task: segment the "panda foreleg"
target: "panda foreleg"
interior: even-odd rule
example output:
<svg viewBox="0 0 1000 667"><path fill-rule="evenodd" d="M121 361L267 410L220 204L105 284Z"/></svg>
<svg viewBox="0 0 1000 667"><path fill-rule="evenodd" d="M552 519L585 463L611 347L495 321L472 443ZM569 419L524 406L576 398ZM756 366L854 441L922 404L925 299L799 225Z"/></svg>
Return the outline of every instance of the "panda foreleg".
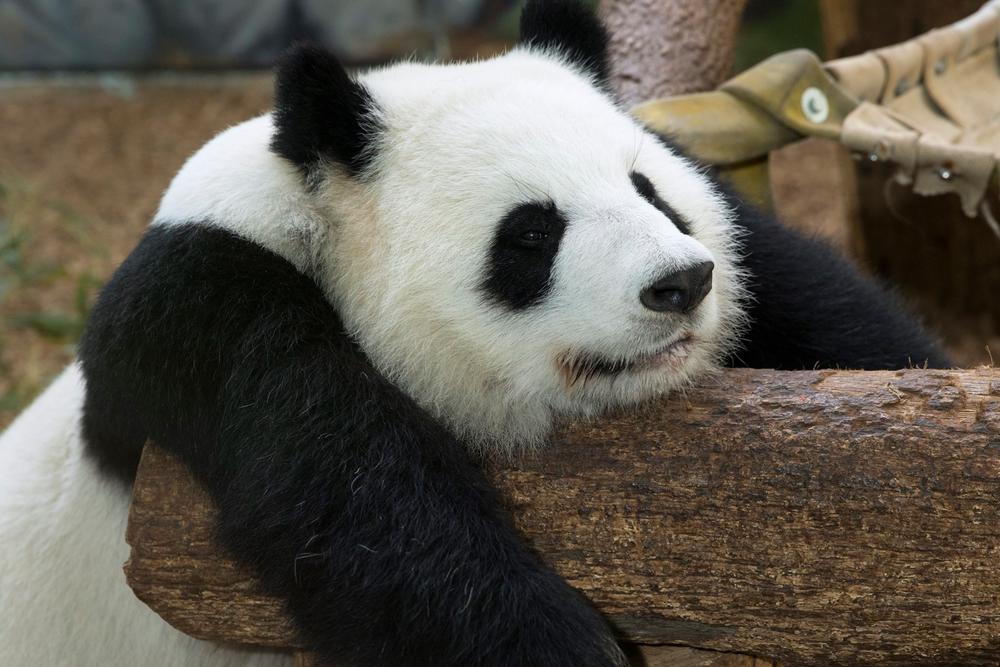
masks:
<svg viewBox="0 0 1000 667"><path fill-rule="evenodd" d="M742 202L732 194L728 194L732 206L738 213L737 225L745 230L743 268L750 273L748 286L751 298L746 306L751 324L733 361L735 365L763 368L796 369L817 367L855 369L897 369L912 366L949 367L950 362L939 346L904 307L899 298L872 279L864 276L835 250L821 240L806 237Z"/></svg>
<svg viewBox="0 0 1000 667"><path fill-rule="evenodd" d="M203 225L153 227L107 285L95 307L80 350L88 387L85 414L95 456L103 458L101 438L111 438L111 461L123 461L123 441L137 451L145 435L180 455L211 493L219 508L221 540L239 560L252 566L267 590L283 598L306 645L337 665L610 667L621 664L621 655L606 624L576 591L544 567L520 540L481 471L462 444L377 371L351 339L317 285L275 254L226 232Z"/></svg>

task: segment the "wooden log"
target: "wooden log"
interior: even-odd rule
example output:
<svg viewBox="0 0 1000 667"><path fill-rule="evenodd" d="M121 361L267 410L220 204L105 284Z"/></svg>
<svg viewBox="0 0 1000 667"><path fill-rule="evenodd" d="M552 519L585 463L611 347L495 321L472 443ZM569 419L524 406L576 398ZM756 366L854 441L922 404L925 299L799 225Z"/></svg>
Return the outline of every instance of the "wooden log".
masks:
<svg viewBox="0 0 1000 667"><path fill-rule="evenodd" d="M671 398L638 413L569 426L555 437L552 447L529 461L491 467L492 477L505 494L520 529L547 562L594 601L629 642L680 645L766 656L791 664L998 664L1000 651L1000 372L993 369L960 371L843 372L726 371L683 398ZM154 447L147 448L140 468L127 538L133 550L125 572L137 595L177 628L197 637L266 646L294 646L295 640L277 602L256 593L251 575L225 558L212 541L212 504L176 461Z"/></svg>

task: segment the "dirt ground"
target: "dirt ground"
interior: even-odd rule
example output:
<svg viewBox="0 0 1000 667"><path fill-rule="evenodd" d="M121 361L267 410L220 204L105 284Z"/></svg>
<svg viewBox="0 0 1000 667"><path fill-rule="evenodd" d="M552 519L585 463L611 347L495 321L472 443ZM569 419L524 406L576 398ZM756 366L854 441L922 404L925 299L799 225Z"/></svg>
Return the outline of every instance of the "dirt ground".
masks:
<svg viewBox="0 0 1000 667"><path fill-rule="evenodd" d="M98 289L134 245L153 214L159 197L187 156L221 129L265 111L271 102L270 77L265 74L220 76L212 75L162 76L138 80L128 78L56 80L43 84L0 81L0 390L0 427L4 426L74 355L74 345ZM823 147L804 150L784 160L775 179L779 212L817 233L836 228L839 218L846 214L843 201L830 196L830 163ZM978 334L963 343L959 359L967 365L984 361L986 338Z"/></svg>
<svg viewBox="0 0 1000 667"><path fill-rule="evenodd" d="M0 370L0 427L4 426L74 355L74 345L99 287L137 242L170 179L192 152L221 129L267 110L271 93L269 75L231 77L155 78L138 84L127 79L41 85L3 85L0 89Z"/></svg>

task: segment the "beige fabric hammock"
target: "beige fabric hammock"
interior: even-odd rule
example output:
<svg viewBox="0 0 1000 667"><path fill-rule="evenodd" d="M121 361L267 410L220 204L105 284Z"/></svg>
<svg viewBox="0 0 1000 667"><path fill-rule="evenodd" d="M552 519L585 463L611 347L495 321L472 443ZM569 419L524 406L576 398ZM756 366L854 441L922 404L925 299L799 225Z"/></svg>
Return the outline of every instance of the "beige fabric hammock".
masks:
<svg viewBox="0 0 1000 667"><path fill-rule="evenodd" d="M895 180L922 195L957 194L968 217L981 214L1000 237L1000 227L992 211L999 210L1000 154L1000 0L990 0L975 14L951 26L932 31L904 43L823 64L810 52L802 50L779 54L723 84L717 91L653 101L637 106L633 112L653 128L674 137L695 156L732 172L739 186L749 181L740 174L752 173L752 167L766 160L768 151L807 135L837 139L865 159L895 164Z"/></svg>

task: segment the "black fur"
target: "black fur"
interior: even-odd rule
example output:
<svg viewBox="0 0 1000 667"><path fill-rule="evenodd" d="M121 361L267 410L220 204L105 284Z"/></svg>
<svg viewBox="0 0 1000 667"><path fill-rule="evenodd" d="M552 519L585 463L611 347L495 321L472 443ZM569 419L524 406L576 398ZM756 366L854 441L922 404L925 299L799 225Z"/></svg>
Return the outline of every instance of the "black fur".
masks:
<svg viewBox="0 0 1000 667"><path fill-rule="evenodd" d="M337 665L407 667L612 667L621 663L609 628L578 593L550 571L524 546L468 449L379 373L351 339L318 285L272 252L205 223L153 227L111 279L96 303L79 349L87 388L82 425L90 453L122 478L131 479L147 438L178 454L209 490L219 509L219 536L235 557L255 570L266 589L284 600L306 645ZM814 367L897 368L912 362L947 366L947 359L889 295L823 245L804 238L746 206L727 192L746 232L744 265L752 274L751 326L736 364L780 368ZM310 176L322 160L337 161L353 176L366 173L378 133L378 111L370 95L326 52L302 46L287 55L278 73L274 150ZM520 205L502 220L487 259L483 290L489 300L515 310L543 302L566 221L552 204ZM606 35L594 16L571 1L529 2L521 23L525 41L557 48L606 81ZM637 190L680 227L684 223L640 174L631 175Z"/></svg>
<svg viewBox="0 0 1000 667"><path fill-rule="evenodd" d="M378 107L370 93L362 84L351 79L335 56L322 48L305 44L292 47L282 58L278 65L276 75L274 113L275 131L271 146L274 152L292 162L307 176L311 176L322 161L328 160L341 164L353 177L361 174L368 168L375 154L375 147L380 131Z"/></svg>
<svg viewBox="0 0 1000 667"><path fill-rule="evenodd" d="M550 288L552 269L566 225L565 218L552 202L522 204L511 210L498 224L490 250L482 290L490 300L514 310L518 310L542 303Z"/></svg>
<svg viewBox="0 0 1000 667"><path fill-rule="evenodd" d="M618 664L610 630L579 594L541 564L521 542L468 449L378 373L350 338L320 289L285 260L246 240L202 224L152 228L113 276L95 306L79 350L87 385L83 427L93 455L121 472L133 471L140 447L147 437L179 455L209 490L219 508L219 535L236 557L253 568L269 591L283 598L306 644L336 665L440 667L608 667Z"/></svg>
<svg viewBox="0 0 1000 667"><path fill-rule="evenodd" d="M740 366L783 369L838 368L853 369L897 369L911 366L950 367L951 362L936 343L907 311L897 297L871 279L865 277L836 251L823 241L806 237L746 204L726 187L720 186L738 215L738 225L745 230L743 266L751 274L748 286L752 296L748 310L751 324L732 363Z"/></svg>
<svg viewBox="0 0 1000 667"><path fill-rule="evenodd" d="M739 264L750 274L746 285L750 295L747 311L750 322L737 353L729 359L730 366L789 370L823 368L870 370L916 367L951 368L950 359L892 291L865 275L824 241L806 236L747 203L715 173L708 174L736 216L736 226L744 248ZM673 138L652 133L670 152L690 158Z"/></svg>
<svg viewBox="0 0 1000 667"><path fill-rule="evenodd" d="M654 186L645 175L634 171L630 173L630 178L637 192L652 205L663 214L676 226L678 230L687 235L690 235L690 225L687 220L683 217L660 197Z"/></svg>
<svg viewBox="0 0 1000 667"><path fill-rule="evenodd" d="M606 29L592 10L577 0L529 0L523 10L520 22L520 39L523 43L559 51L580 68L594 76L596 81L605 89L609 88L610 66L608 52L608 35Z"/></svg>

